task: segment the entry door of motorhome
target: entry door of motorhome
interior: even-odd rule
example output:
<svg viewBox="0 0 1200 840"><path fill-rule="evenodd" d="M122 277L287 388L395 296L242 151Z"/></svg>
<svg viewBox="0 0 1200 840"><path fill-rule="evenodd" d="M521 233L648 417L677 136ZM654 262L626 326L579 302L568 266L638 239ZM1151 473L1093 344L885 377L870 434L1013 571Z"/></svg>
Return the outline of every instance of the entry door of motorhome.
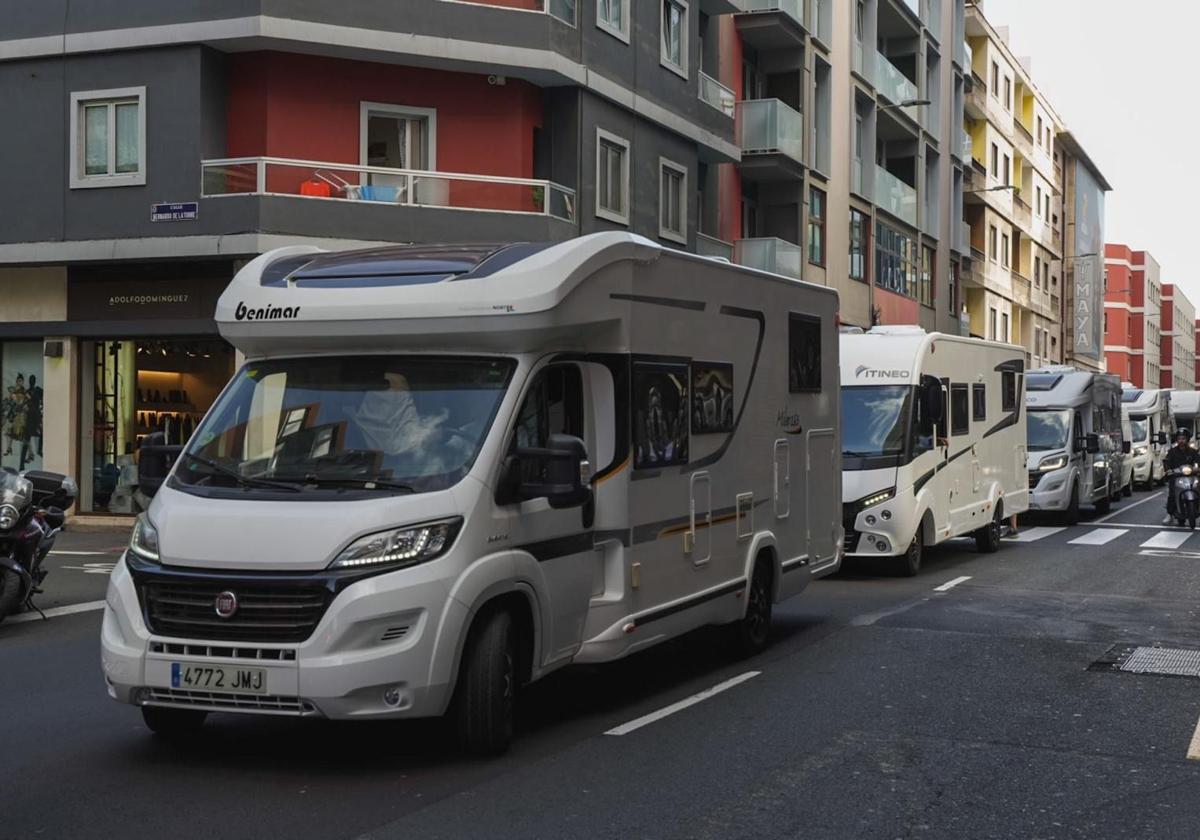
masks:
<svg viewBox="0 0 1200 840"><path fill-rule="evenodd" d="M526 551L536 559L548 597L549 626L544 627L544 636L549 642L549 661L571 654L580 643L592 590L595 555L592 534L592 521L595 512L588 506L554 509L545 497L527 499L505 506L499 514L506 519L508 542L514 549ZM514 453L521 448L545 448L551 434L569 434L586 441L594 438L587 427L589 417L580 367L573 364L554 364L544 368L533 377L525 392L512 429L509 452ZM537 482L545 466L534 459L519 465L524 481Z"/></svg>

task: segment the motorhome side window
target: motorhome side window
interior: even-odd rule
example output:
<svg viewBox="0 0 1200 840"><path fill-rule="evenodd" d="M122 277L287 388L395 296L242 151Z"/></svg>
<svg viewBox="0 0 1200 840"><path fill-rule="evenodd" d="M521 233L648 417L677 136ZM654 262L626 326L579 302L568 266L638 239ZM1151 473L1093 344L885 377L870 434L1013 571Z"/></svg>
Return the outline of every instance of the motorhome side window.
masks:
<svg viewBox="0 0 1200 840"><path fill-rule="evenodd" d="M795 313L789 313L789 389L790 393L817 392L821 391L821 324L819 318Z"/></svg>
<svg viewBox="0 0 1200 840"><path fill-rule="evenodd" d="M649 469L678 464L685 464L688 459L689 427L689 360L633 360L633 411L634 469Z"/></svg>
<svg viewBox="0 0 1200 840"><path fill-rule="evenodd" d="M982 383L976 383L972 385L972 416L974 421L986 421L986 384Z"/></svg>
<svg viewBox="0 0 1200 840"><path fill-rule="evenodd" d="M1003 371L1001 379L1002 397L1002 410L1007 411L1013 411L1017 406L1018 387L1017 382L1017 374L1012 371Z"/></svg>
<svg viewBox="0 0 1200 840"><path fill-rule="evenodd" d="M545 448L552 434L567 434L584 439L584 413L582 379L579 369L573 365L556 365L541 371L527 394L518 414L513 442L513 447L530 448ZM523 466L535 473L545 469L545 463L540 461L526 461ZM522 476L525 481L533 481L541 476L534 474Z"/></svg>
<svg viewBox="0 0 1200 840"><path fill-rule="evenodd" d="M951 384L951 432L953 436L965 435L969 433L969 393L967 384Z"/></svg>

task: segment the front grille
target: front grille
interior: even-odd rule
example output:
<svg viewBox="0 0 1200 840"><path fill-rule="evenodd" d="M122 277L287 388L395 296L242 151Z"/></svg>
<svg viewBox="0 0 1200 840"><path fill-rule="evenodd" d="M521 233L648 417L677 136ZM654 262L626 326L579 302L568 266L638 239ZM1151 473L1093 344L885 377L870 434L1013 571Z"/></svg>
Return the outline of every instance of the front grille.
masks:
<svg viewBox="0 0 1200 840"><path fill-rule="evenodd" d="M1028 485L1030 489L1036 488L1042 476L1042 473L1034 472L1029 473Z"/></svg>
<svg viewBox="0 0 1200 840"><path fill-rule="evenodd" d="M861 538L861 533L853 530L847 530L844 543L844 549L847 554L852 554L857 552L859 543Z"/></svg>
<svg viewBox="0 0 1200 840"><path fill-rule="evenodd" d="M161 688L149 688L143 702L147 705L162 705L178 707L200 708L219 711L271 713L295 715L312 715L318 712L311 703L294 697L206 692Z"/></svg>
<svg viewBox="0 0 1200 840"><path fill-rule="evenodd" d="M286 662L295 662L296 658L296 649L220 646L216 645L162 642L154 641L149 645L152 653L192 657L224 658Z"/></svg>
<svg viewBox="0 0 1200 840"><path fill-rule="evenodd" d="M231 578L148 578L140 582L139 593L148 627L154 634L181 638L262 643L297 643L309 638L326 611L332 597L328 588L320 580L295 580L272 582L259 579L252 582ZM236 613L229 619L216 615L215 604L218 595L226 591L234 593L238 603Z"/></svg>

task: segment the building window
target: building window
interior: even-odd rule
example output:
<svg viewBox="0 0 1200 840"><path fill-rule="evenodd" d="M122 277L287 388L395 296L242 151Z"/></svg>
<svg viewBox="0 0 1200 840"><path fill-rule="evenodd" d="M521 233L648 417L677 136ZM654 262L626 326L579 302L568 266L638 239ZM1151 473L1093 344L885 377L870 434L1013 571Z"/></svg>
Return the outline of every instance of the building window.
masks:
<svg viewBox="0 0 1200 840"><path fill-rule="evenodd" d="M1010 240L1008 234L1001 234L1001 242L1000 257L1001 263L1004 268L1009 268L1010 264Z"/></svg>
<svg viewBox="0 0 1200 840"><path fill-rule="evenodd" d="M934 306L934 252L929 246L921 245L921 259L918 298L920 303L931 308Z"/></svg>
<svg viewBox="0 0 1200 840"><path fill-rule="evenodd" d="M821 266L825 265L825 193L815 188L811 188L809 202L808 237L808 259L810 263Z"/></svg>
<svg viewBox="0 0 1200 840"><path fill-rule="evenodd" d="M665 158L660 158L660 224L659 233L660 237L678 242L686 245L688 240L687 233L687 168Z"/></svg>
<svg viewBox="0 0 1200 840"><path fill-rule="evenodd" d="M681 0L662 0L661 29L662 33L661 54L661 61L664 66L687 79L688 75L688 45L687 4Z"/></svg>
<svg viewBox="0 0 1200 840"><path fill-rule="evenodd" d="M1007 154L1003 156L1003 183L1005 186L1009 186L1011 182L1010 180L1011 176L1011 159Z"/></svg>
<svg viewBox="0 0 1200 840"><path fill-rule="evenodd" d="M992 72L992 96L999 98L999 88L1000 72L998 64L993 61L991 66Z"/></svg>
<svg viewBox="0 0 1200 840"><path fill-rule="evenodd" d="M912 298L916 298L917 292L918 258L917 243L909 237L880 222L876 226L876 261L875 282L878 287Z"/></svg>
<svg viewBox="0 0 1200 840"><path fill-rule="evenodd" d="M629 35L630 15L630 0L597 0L597 26L618 38L628 43L630 39Z"/></svg>
<svg viewBox="0 0 1200 840"><path fill-rule="evenodd" d="M989 225L989 259L993 262L998 261L998 228L994 225Z"/></svg>
<svg viewBox="0 0 1200 840"><path fill-rule="evenodd" d="M629 224L629 142L603 130L597 129L596 216L621 224Z"/></svg>
<svg viewBox="0 0 1200 840"><path fill-rule="evenodd" d="M950 262L950 269L947 292L948 304L948 310L951 315L956 316L960 314L958 303L959 287L959 277L960 267L959 262Z"/></svg>
<svg viewBox="0 0 1200 840"><path fill-rule="evenodd" d="M850 213L849 278L866 282L869 278L869 230L870 222L868 216L857 209L851 208Z"/></svg>
<svg viewBox="0 0 1200 840"><path fill-rule="evenodd" d="M1035 215L1041 216L1043 203L1042 202L1042 195L1040 186L1035 186L1035 195L1036 199L1034 211Z"/></svg>
<svg viewBox="0 0 1200 840"><path fill-rule="evenodd" d="M1043 122L1042 118L1039 114L1036 119L1037 133L1037 145L1042 145L1044 139Z"/></svg>
<svg viewBox="0 0 1200 840"><path fill-rule="evenodd" d="M1012 111L1012 82L1010 78L1006 76L1004 79L1004 95L1003 102L1006 110Z"/></svg>
<svg viewBox="0 0 1200 840"><path fill-rule="evenodd" d="M144 185L146 181L146 87L72 92L70 99L71 143L70 188L82 188Z"/></svg>
<svg viewBox="0 0 1200 840"><path fill-rule="evenodd" d="M1001 331L1000 340L1006 342L1010 341L1009 332L1009 317L1008 313L1001 313Z"/></svg>
<svg viewBox="0 0 1200 840"><path fill-rule="evenodd" d="M993 143L991 145L991 163L992 175L995 179L999 177L999 152L997 144Z"/></svg>
<svg viewBox="0 0 1200 840"><path fill-rule="evenodd" d="M997 336L997 310L993 307L989 307L988 336L989 340L996 340Z"/></svg>
<svg viewBox="0 0 1200 840"><path fill-rule="evenodd" d="M436 110L430 109L363 101L360 105L360 165L373 167L418 170L432 170L436 168ZM399 190L395 176L383 175L365 175L363 183L395 192ZM425 191L446 186L444 182L438 186L432 183L418 185Z"/></svg>

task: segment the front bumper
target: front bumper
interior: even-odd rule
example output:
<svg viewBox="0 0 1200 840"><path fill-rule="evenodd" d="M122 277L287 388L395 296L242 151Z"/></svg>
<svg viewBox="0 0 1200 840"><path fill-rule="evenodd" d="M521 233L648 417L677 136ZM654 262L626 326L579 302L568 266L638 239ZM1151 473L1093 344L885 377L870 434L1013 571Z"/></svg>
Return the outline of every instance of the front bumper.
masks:
<svg viewBox="0 0 1200 840"><path fill-rule="evenodd" d="M1064 511L1069 507L1073 484L1071 480L1072 472L1069 466L1047 472L1030 471L1029 476L1029 510Z"/></svg>
<svg viewBox="0 0 1200 840"><path fill-rule="evenodd" d="M262 714L323 717L337 719L416 717L442 715L449 701L450 684L430 680L439 627L465 625L466 609L449 597L447 585L432 570L434 564L371 577L349 585L334 598L313 633L305 641L295 644L187 639L154 635L147 627L131 573L123 561L118 563L110 579L102 627L102 668L110 697L124 703ZM171 664L176 662L262 668L266 676L266 694L260 695L187 691L171 684Z"/></svg>
<svg viewBox="0 0 1200 840"><path fill-rule="evenodd" d="M1153 473L1152 464L1152 458L1148 455L1142 456L1135 456L1133 464L1133 482L1141 484L1145 484L1150 482L1156 477Z"/></svg>
<svg viewBox="0 0 1200 840"><path fill-rule="evenodd" d="M905 554L919 525L914 509L916 502L911 490L885 501L860 511L849 510L850 503L843 503L844 557L891 557Z"/></svg>

